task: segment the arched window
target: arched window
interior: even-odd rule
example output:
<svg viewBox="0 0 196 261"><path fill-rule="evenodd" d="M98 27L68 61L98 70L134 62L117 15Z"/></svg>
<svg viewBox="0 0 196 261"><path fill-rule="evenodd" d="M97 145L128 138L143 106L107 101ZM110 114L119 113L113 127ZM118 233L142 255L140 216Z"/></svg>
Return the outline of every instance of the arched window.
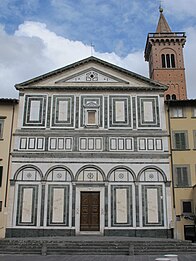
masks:
<svg viewBox="0 0 196 261"><path fill-rule="evenodd" d="M174 93L172 96L172 100L176 100L176 95Z"/></svg>
<svg viewBox="0 0 196 261"><path fill-rule="evenodd" d="M166 96L166 100L170 100L170 95L168 93Z"/></svg>
<svg viewBox="0 0 196 261"><path fill-rule="evenodd" d="M165 54L163 54L161 55L162 63L162 68L166 68L165 58Z"/></svg>
<svg viewBox="0 0 196 261"><path fill-rule="evenodd" d="M162 54L161 57L162 64L162 68L175 68L175 55L173 54Z"/></svg>
<svg viewBox="0 0 196 261"><path fill-rule="evenodd" d="M175 68L175 58L174 54L171 54L171 62L172 68Z"/></svg>

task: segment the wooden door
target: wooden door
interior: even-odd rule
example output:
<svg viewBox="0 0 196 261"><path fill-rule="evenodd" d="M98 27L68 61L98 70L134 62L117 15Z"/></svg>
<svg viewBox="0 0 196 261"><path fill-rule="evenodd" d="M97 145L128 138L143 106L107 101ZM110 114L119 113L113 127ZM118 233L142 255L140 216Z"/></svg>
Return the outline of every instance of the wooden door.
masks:
<svg viewBox="0 0 196 261"><path fill-rule="evenodd" d="M100 231L100 192L81 192L81 198L80 217L80 230L83 231Z"/></svg>

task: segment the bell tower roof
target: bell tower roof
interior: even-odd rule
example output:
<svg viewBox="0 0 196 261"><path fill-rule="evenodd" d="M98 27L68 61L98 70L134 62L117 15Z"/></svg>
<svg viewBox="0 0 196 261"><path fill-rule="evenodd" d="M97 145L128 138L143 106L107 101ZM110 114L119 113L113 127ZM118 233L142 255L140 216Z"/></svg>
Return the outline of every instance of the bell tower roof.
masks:
<svg viewBox="0 0 196 261"><path fill-rule="evenodd" d="M160 15L158 23L156 30L156 33L171 33L171 30L166 20L164 15L163 14L163 8L161 7L159 8L160 14Z"/></svg>

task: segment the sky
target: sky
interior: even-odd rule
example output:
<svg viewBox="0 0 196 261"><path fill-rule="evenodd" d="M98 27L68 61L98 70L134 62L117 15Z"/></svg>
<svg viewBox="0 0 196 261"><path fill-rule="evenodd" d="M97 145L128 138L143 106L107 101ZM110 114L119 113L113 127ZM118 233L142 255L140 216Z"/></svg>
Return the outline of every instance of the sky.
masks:
<svg viewBox="0 0 196 261"><path fill-rule="evenodd" d="M196 99L196 0L110 0L0 0L0 97L13 98L18 98L18 93L13 86L16 84L88 57L92 55L99 58L142 75L148 77L148 64L144 59L144 51L147 34L155 32L159 17L159 6L161 1L164 10L164 14L173 32L186 32L187 40L184 50L184 55L186 75L188 98L192 99Z"/></svg>

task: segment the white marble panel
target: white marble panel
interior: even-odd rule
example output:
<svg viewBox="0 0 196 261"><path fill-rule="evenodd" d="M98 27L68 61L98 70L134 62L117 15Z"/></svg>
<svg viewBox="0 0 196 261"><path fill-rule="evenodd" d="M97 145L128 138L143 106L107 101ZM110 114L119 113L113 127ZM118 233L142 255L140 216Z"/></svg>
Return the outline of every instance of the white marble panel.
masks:
<svg viewBox="0 0 196 261"><path fill-rule="evenodd" d="M29 138L28 148L31 149L35 149L35 138Z"/></svg>
<svg viewBox="0 0 196 261"><path fill-rule="evenodd" d="M32 215L33 199L33 188L24 188L23 192L22 205L22 216L21 221L24 223L31 223L32 221Z"/></svg>
<svg viewBox="0 0 196 261"><path fill-rule="evenodd" d="M120 139L119 137L118 142L118 149L120 150L124 150L124 139Z"/></svg>
<svg viewBox="0 0 196 261"><path fill-rule="evenodd" d="M116 223L127 223L128 219L127 221L127 189L116 189Z"/></svg>
<svg viewBox="0 0 196 261"><path fill-rule="evenodd" d="M32 100L30 106L30 121L39 121L40 119L39 120L40 106L40 101L36 101Z"/></svg>
<svg viewBox="0 0 196 261"><path fill-rule="evenodd" d="M154 150L154 139L149 139L147 140L148 144L148 150Z"/></svg>
<svg viewBox="0 0 196 261"><path fill-rule="evenodd" d="M126 139L126 149L128 150L132 150L132 139Z"/></svg>
<svg viewBox="0 0 196 261"><path fill-rule="evenodd" d="M146 140L144 139L139 139L139 149L141 150L145 150L146 148Z"/></svg>
<svg viewBox="0 0 196 261"><path fill-rule="evenodd" d="M110 140L110 149L112 150L116 150L117 148L117 139L113 138L111 139Z"/></svg>
<svg viewBox="0 0 196 261"><path fill-rule="evenodd" d="M67 114L68 110L68 101L61 101L60 99L59 103L59 107L58 118L59 121L67 121L68 119L68 112Z"/></svg>
<svg viewBox="0 0 196 261"><path fill-rule="evenodd" d="M65 141L65 148L67 149L71 149L72 141L72 139L71 138L67 138Z"/></svg>
<svg viewBox="0 0 196 261"><path fill-rule="evenodd" d="M58 148L59 150L63 150L64 148L64 138L59 138L58 141Z"/></svg>
<svg viewBox="0 0 196 261"><path fill-rule="evenodd" d="M159 222L158 211L158 200L157 189L147 189L147 211L148 211L147 215L148 219L148 223L157 223Z"/></svg>
<svg viewBox="0 0 196 261"><path fill-rule="evenodd" d="M82 150L86 150L87 146L87 142L86 138L81 138L80 141L80 149Z"/></svg>
<svg viewBox="0 0 196 261"><path fill-rule="evenodd" d="M43 149L43 138L38 138L37 141L37 149Z"/></svg>
<svg viewBox="0 0 196 261"><path fill-rule="evenodd" d="M101 150L102 148L101 139L100 138L96 138L95 141L95 149L97 150Z"/></svg>
<svg viewBox="0 0 196 261"><path fill-rule="evenodd" d="M93 150L94 148L94 139L90 138L88 140L88 148L89 150Z"/></svg>
<svg viewBox="0 0 196 261"><path fill-rule="evenodd" d="M52 212L52 222L55 223L63 223L64 221L64 189L62 188L54 188L53 191L53 202L52 207L53 205Z"/></svg>
<svg viewBox="0 0 196 261"><path fill-rule="evenodd" d="M162 150L162 140L160 139L156 139L156 150Z"/></svg>
<svg viewBox="0 0 196 261"><path fill-rule="evenodd" d="M153 104L150 100L149 102L145 101L143 102L144 110L144 122L153 122Z"/></svg>
<svg viewBox="0 0 196 261"><path fill-rule="evenodd" d="M115 121L124 122L125 120L125 102L123 101L115 101Z"/></svg>
<svg viewBox="0 0 196 261"><path fill-rule="evenodd" d="M20 149L28 149L26 147L27 139L28 138L21 138L20 141Z"/></svg>
<svg viewBox="0 0 196 261"><path fill-rule="evenodd" d="M57 139L55 138L51 138L50 141L50 149L55 149L56 151L56 145Z"/></svg>

